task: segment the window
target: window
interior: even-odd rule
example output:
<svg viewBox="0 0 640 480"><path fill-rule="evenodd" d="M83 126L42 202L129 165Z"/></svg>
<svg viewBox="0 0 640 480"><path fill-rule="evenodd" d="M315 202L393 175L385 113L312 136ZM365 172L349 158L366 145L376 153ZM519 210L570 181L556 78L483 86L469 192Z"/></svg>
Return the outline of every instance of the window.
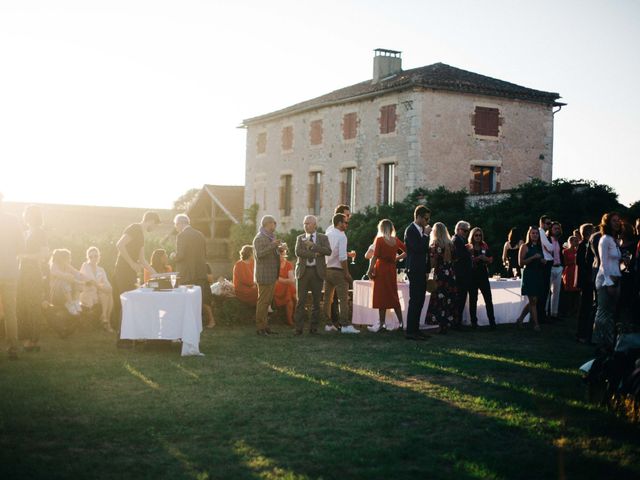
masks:
<svg viewBox="0 0 640 480"><path fill-rule="evenodd" d="M323 140L323 127L322 120L315 120L310 122L310 145L321 145Z"/></svg>
<svg viewBox="0 0 640 480"><path fill-rule="evenodd" d="M495 192L497 191L496 172L496 167L473 166L472 169L473 178L470 183L470 193L475 194L483 194Z"/></svg>
<svg viewBox="0 0 640 480"><path fill-rule="evenodd" d="M287 126L282 129L282 134L281 145L283 151L289 151L293 149L293 126Z"/></svg>
<svg viewBox="0 0 640 480"><path fill-rule="evenodd" d="M395 199L395 163L388 163L381 166L380 185L380 194L379 196L381 205L390 205L394 203Z"/></svg>
<svg viewBox="0 0 640 480"><path fill-rule="evenodd" d="M281 175L280 198L280 209L282 212L282 216L287 217L291 215L292 207L292 175Z"/></svg>
<svg viewBox="0 0 640 480"><path fill-rule="evenodd" d="M257 154L262 154L266 153L267 138L267 134L266 132L262 132L258 134L257 141Z"/></svg>
<svg viewBox="0 0 640 480"><path fill-rule="evenodd" d="M386 134L395 132L396 128L396 104L390 105L382 106L380 110L380 134Z"/></svg>
<svg viewBox="0 0 640 480"><path fill-rule="evenodd" d="M344 171L344 176L343 181L341 184L341 203L349 205L352 212L355 210L355 201L356 179L356 167L346 168Z"/></svg>
<svg viewBox="0 0 640 480"><path fill-rule="evenodd" d="M311 172L309 180L309 188L308 207L311 214L316 215L320 215L321 205L321 180L322 172Z"/></svg>
<svg viewBox="0 0 640 480"><path fill-rule="evenodd" d="M343 139L346 140L355 139L357 132L357 113L353 112L354 113L348 113L343 116Z"/></svg>
<svg viewBox="0 0 640 480"><path fill-rule="evenodd" d="M499 112L498 108L476 107L475 110L474 121L475 135L492 136L498 137L499 133L499 127L500 123Z"/></svg>

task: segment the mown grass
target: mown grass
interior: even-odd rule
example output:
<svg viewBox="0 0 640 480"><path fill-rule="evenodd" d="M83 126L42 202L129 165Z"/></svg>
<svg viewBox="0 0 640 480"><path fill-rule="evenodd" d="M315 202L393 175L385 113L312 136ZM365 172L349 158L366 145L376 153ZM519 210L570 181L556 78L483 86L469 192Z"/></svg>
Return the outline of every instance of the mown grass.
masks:
<svg viewBox="0 0 640 480"><path fill-rule="evenodd" d="M441 478L471 479L480 478L638 478L640 474L640 434L638 427L585 401L585 390L576 367L590 358L591 349L572 341L572 324L548 326L540 335L506 326L495 332L456 332L420 343L406 341L399 333L294 337L282 326L278 337L257 337L252 327L225 327L203 333L201 345L205 358L181 358L177 346L149 346L131 351L115 350L113 338L99 331L83 331L64 341L47 333L40 354L23 354L18 362L0 359L0 478L264 478L357 478L368 479Z"/></svg>

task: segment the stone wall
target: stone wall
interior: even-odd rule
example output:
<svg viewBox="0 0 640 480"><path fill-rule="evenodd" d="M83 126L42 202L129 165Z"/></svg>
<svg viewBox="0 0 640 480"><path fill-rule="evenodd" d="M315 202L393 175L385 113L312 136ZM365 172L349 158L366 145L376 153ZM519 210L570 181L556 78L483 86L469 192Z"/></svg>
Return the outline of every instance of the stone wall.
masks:
<svg viewBox="0 0 640 480"><path fill-rule="evenodd" d="M424 186L432 188L442 185L451 190L468 189L473 165L496 166L501 189L509 189L536 177L551 182L553 125L551 107L514 100L421 89L415 89L289 116L248 126L247 133L245 208L254 203L260 204L259 217L267 213L276 216L281 231L302 227L302 218L310 212L308 205L309 175L318 170L322 173L322 200L319 222L325 228L330 222L333 209L341 200L341 187L345 168L356 167L355 211L378 202L381 163L396 163L396 192L395 199L399 201L416 188ZM472 118L476 106L499 108L502 125L497 139L475 136ZM279 190L282 175L293 175L293 208L290 217L283 217L279 207ZM380 107L395 103L397 120L395 133L380 135ZM342 126L343 116L351 111L358 114L357 138L343 141ZM322 145L310 145L310 122L322 119ZM293 126L293 149L282 151L282 128ZM257 154L258 135L267 132L266 152Z"/></svg>

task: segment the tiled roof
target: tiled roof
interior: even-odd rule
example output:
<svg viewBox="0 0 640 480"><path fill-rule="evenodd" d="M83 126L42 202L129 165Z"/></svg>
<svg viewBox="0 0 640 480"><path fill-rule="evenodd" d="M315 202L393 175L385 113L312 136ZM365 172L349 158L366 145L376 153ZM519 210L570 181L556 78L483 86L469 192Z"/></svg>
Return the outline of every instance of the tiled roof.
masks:
<svg viewBox="0 0 640 480"><path fill-rule="evenodd" d="M330 105L344 103L364 97L375 96L389 92L419 87L507 98L551 105L565 105L557 101L561 96L557 93L535 90L486 76L467 71L440 63L430 65L401 72L375 83L370 80L337 90L322 96L276 111L263 115L247 119L242 122L244 126L283 116L319 108Z"/></svg>

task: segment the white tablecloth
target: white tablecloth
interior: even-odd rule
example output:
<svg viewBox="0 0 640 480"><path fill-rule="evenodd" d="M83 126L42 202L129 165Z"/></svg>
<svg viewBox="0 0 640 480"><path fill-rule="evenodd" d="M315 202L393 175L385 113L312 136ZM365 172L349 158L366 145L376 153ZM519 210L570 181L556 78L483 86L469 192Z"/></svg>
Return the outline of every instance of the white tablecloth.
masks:
<svg viewBox="0 0 640 480"><path fill-rule="evenodd" d="M496 280L490 279L490 283L496 323L513 323L527 303L526 297L521 297L520 293L521 283L519 279L513 280ZM363 325L376 325L380 319L377 309L372 309L373 282L369 280L355 280L353 288L353 323ZM409 292L409 283L398 283L398 291L401 308L406 326L406 315L408 310ZM478 291L477 313L478 325L488 325L484 300L482 294ZM420 317L420 329L438 327L425 324L425 320L429 302L430 295L427 291L425 301ZM386 324L391 328L397 328L398 321L394 311L388 310L386 316ZM463 323L470 325L467 301L463 318Z"/></svg>
<svg viewBox="0 0 640 480"><path fill-rule="evenodd" d="M156 291L140 289L121 294L122 308L122 314L121 339L153 339L182 340L182 356L200 355L199 348L200 334L202 330L202 299L200 287L195 286L191 288L182 287L169 291Z"/></svg>

